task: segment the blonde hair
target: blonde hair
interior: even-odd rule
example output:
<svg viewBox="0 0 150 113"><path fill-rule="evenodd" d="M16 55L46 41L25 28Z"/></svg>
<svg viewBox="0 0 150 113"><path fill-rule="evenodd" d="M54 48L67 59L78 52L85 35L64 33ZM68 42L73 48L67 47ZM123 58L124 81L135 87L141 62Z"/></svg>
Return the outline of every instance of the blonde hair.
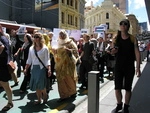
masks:
<svg viewBox="0 0 150 113"><path fill-rule="evenodd" d="M49 36L47 34L43 34L44 40L45 40L45 44L48 48L50 52L50 50L51 48Z"/></svg>
<svg viewBox="0 0 150 113"><path fill-rule="evenodd" d="M38 32L34 34L34 37L38 37L40 41L40 47L44 47L43 46L45 43L44 37L43 37L42 33ZM34 40L33 46L34 44L34 48L36 46L36 42Z"/></svg>

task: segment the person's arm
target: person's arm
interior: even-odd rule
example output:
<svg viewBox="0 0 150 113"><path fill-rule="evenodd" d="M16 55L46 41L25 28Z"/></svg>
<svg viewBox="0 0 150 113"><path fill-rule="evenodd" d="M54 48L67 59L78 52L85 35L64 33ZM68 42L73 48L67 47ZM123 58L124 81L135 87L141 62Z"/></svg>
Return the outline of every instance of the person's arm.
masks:
<svg viewBox="0 0 150 113"><path fill-rule="evenodd" d="M26 65L24 70L24 74L27 75L27 70L28 70L30 66L32 61L31 56L31 51L32 51L30 47L29 51L28 58L26 62Z"/></svg>
<svg viewBox="0 0 150 113"><path fill-rule="evenodd" d="M15 56L17 56L21 49L20 47L14 55Z"/></svg>
<svg viewBox="0 0 150 113"><path fill-rule="evenodd" d="M50 55L48 54L50 54L48 50L48 47L45 51L45 59L46 67L48 70L48 77L52 76L51 75L51 68L50 59Z"/></svg>
<svg viewBox="0 0 150 113"><path fill-rule="evenodd" d="M5 47L0 41L0 55L2 53Z"/></svg>
<svg viewBox="0 0 150 113"><path fill-rule="evenodd" d="M135 37L134 46L135 53L136 61L136 73L139 78L141 75L140 66L141 58L138 45L137 40Z"/></svg>

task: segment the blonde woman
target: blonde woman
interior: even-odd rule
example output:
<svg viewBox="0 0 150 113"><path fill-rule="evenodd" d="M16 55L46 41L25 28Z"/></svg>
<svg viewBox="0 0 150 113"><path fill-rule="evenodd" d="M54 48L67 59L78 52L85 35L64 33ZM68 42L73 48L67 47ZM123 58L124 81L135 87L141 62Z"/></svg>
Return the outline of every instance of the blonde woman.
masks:
<svg viewBox="0 0 150 113"><path fill-rule="evenodd" d="M40 33L35 33L34 37L33 46L30 47L29 52L28 58L26 64L24 72L26 75L27 70L30 66L31 64L31 76L30 85L29 83L30 87L30 88L32 91L36 91L37 97L38 100L34 103L35 105L40 104L41 104L43 98L43 102L47 102L47 98L48 100L46 89L47 79L46 75L49 76L51 75L51 70L50 63L49 52L48 48L45 44L44 45L45 41L42 34ZM38 56L43 63L45 65L44 67L40 61L39 62ZM46 69L47 67L48 71L47 73ZM38 57L36 56L37 53Z"/></svg>

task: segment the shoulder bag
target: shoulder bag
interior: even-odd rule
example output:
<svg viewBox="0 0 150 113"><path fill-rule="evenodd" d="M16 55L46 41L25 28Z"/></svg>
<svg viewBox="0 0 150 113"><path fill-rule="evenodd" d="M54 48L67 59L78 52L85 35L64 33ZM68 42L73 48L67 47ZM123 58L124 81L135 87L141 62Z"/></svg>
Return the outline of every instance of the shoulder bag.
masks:
<svg viewBox="0 0 150 113"><path fill-rule="evenodd" d="M46 66L44 64L39 57L35 48L34 49L35 54L39 61L44 67L46 70L46 77L48 77L48 70Z"/></svg>

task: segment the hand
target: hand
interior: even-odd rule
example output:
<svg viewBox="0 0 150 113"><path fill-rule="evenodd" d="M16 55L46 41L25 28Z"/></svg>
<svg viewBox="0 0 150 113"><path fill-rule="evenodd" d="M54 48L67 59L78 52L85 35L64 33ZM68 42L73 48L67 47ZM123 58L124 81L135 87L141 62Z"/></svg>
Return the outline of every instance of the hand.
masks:
<svg viewBox="0 0 150 113"><path fill-rule="evenodd" d="M111 48L111 54L114 54L118 52L118 49L117 48L113 48L112 50Z"/></svg>
<svg viewBox="0 0 150 113"><path fill-rule="evenodd" d="M140 77L141 76L141 72L140 68L136 68L136 73L137 77Z"/></svg>
<svg viewBox="0 0 150 113"><path fill-rule="evenodd" d="M52 48L52 51L54 55L57 54L57 50Z"/></svg>
<svg viewBox="0 0 150 113"><path fill-rule="evenodd" d="M67 52L72 52L72 50L68 48L65 48L65 50L69 51Z"/></svg>
<svg viewBox="0 0 150 113"><path fill-rule="evenodd" d="M49 70L48 73L48 77L52 76L51 75L51 70Z"/></svg>
<svg viewBox="0 0 150 113"><path fill-rule="evenodd" d="M92 54L95 55L96 55L96 51L92 51Z"/></svg>
<svg viewBox="0 0 150 113"><path fill-rule="evenodd" d="M24 74L26 77L27 73L27 69L24 69Z"/></svg>
<svg viewBox="0 0 150 113"><path fill-rule="evenodd" d="M19 54L15 53L14 56L15 57Z"/></svg>

